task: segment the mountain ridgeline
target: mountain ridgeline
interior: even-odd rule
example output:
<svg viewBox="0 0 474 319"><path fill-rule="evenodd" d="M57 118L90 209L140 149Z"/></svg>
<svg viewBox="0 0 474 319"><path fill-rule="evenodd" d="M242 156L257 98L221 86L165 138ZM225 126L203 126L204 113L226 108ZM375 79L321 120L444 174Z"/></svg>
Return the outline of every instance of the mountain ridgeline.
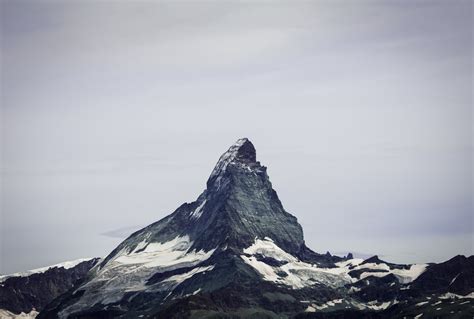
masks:
<svg viewBox="0 0 474 319"><path fill-rule="evenodd" d="M38 318L290 318L357 318L364 317L377 318L415 316L453 316L470 318L473 314L474 283L473 279L474 257L458 256L442 264L397 265L374 258L366 260L315 253L305 245L302 228L294 216L285 211L269 179L266 168L257 161L255 147L245 138L239 140L220 157L207 182L206 189L194 202L183 204L168 216L132 234L90 271L84 281L53 301L40 312Z"/></svg>

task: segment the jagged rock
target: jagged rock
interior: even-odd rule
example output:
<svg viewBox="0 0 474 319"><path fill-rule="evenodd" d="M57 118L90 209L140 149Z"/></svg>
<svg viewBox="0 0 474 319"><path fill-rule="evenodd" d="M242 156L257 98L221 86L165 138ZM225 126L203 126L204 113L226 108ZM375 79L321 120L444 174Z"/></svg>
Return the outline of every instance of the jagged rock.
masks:
<svg viewBox="0 0 474 319"><path fill-rule="evenodd" d="M466 295L474 291L474 256L467 257L460 255L458 255L447 261L439 264L431 264L412 286L412 290L418 290L420 294L433 293L446 293L448 292L460 295Z"/></svg>
<svg viewBox="0 0 474 319"><path fill-rule="evenodd" d="M81 283L90 269L98 262L98 258L83 261L72 267L57 266L53 266L47 270L24 274L15 274L3 279L0 278L0 309L4 309L16 314L25 313L29 313L33 310L40 311L55 298L64 293L77 284Z"/></svg>

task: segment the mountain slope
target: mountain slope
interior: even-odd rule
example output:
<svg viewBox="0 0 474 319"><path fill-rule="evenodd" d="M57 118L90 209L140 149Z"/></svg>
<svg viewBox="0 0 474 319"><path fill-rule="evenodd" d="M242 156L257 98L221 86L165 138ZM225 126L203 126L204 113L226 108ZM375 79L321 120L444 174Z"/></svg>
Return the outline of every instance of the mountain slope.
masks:
<svg viewBox="0 0 474 319"><path fill-rule="evenodd" d="M295 217L285 211L269 180L266 169L256 159L255 148L248 139L240 139L221 156L207 182L205 191L193 203L185 203L169 216L134 233L109 254L102 262L92 269L85 282L48 305L38 318L136 318L140 316L162 318L198 318L210 316L226 317L285 318L297 315L312 316L322 312L337 316L339 311L351 311L355 313L377 314L398 307L402 302L409 306L423 296L409 294L410 286L430 265L395 265L373 258L365 261L315 253L305 245L302 229ZM400 311L395 310L391 315L396 316Z"/></svg>
<svg viewBox="0 0 474 319"><path fill-rule="evenodd" d="M4 276L0 276L0 309L5 310L3 314L0 314L0 318L7 316L6 311L10 312L12 317L15 314L25 313L27 314L35 310L42 310L45 305L49 303L55 298L64 293L75 285L83 280L88 271L99 261L96 257L92 259L83 259L63 263L26 272Z"/></svg>

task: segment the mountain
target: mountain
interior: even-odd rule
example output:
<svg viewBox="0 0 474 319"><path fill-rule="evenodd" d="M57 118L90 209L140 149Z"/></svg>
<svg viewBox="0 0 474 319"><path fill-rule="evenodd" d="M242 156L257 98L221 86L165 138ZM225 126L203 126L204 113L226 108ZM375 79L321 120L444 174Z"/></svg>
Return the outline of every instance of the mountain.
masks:
<svg viewBox="0 0 474 319"><path fill-rule="evenodd" d="M288 318L369 318L441 316L473 317L473 294L472 269L473 257L460 256L439 265L430 264L398 265L381 260L375 256L366 260L315 253L305 245L302 228L295 217L285 211L267 175L267 169L256 160L256 152L252 143L246 138L239 140L220 157L207 182L205 191L193 202L183 204L168 216L132 234L91 270L84 282L78 285L52 302L39 314L38 318Z"/></svg>
<svg viewBox="0 0 474 319"><path fill-rule="evenodd" d="M0 318L33 317L45 306L55 298L69 290L76 284L80 283L91 268L99 261L96 257L91 259L82 259L63 263L51 266L5 276L0 276Z"/></svg>

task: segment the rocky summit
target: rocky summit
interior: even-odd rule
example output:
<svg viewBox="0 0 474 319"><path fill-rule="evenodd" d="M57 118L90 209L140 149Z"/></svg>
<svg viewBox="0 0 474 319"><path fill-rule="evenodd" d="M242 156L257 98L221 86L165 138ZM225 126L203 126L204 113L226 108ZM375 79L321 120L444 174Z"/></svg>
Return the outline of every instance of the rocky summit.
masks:
<svg viewBox="0 0 474 319"><path fill-rule="evenodd" d="M362 318L445 317L472 318L474 301L474 257L458 256L442 264L399 265L386 262L376 257L366 260L315 253L305 245L302 228L295 217L285 210L268 177L266 167L258 162L254 145L247 138L239 140L220 157L207 182L205 191L193 202L183 204L168 216L132 234L90 271L85 280L52 302L39 314L37 318Z"/></svg>

